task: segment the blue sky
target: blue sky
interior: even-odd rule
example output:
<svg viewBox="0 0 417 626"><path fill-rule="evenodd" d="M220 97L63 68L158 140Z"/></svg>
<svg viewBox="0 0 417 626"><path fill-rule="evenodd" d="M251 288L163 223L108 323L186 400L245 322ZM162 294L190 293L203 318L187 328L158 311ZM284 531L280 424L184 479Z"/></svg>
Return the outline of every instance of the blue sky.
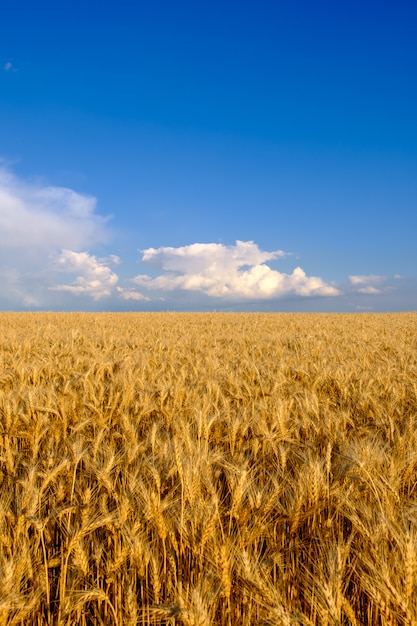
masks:
<svg viewBox="0 0 417 626"><path fill-rule="evenodd" d="M417 6L414 2L322 2L292 1L128 2L16 2L2 8L0 35L0 310L150 310L397 311L417 309L417 45L415 41Z"/></svg>

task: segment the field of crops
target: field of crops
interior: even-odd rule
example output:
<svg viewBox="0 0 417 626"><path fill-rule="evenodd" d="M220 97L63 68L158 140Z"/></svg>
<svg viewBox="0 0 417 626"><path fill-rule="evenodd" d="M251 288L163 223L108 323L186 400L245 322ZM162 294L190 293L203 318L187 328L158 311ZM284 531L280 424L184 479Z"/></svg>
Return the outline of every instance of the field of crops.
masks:
<svg viewBox="0 0 417 626"><path fill-rule="evenodd" d="M417 623L417 315L409 314L113 314L0 313L0 625L104 625L168 624L180 626L319 625L412 625Z"/></svg>

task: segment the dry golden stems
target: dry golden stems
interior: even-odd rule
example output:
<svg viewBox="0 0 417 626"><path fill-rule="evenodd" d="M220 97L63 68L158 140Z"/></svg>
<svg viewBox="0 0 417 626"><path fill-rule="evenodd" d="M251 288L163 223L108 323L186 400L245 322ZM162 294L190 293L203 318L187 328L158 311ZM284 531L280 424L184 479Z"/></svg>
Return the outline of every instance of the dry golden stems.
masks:
<svg viewBox="0 0 417 626"><path fill-rule="evenodd" d="M417 423L417 319L415 315L159 314L0 314L0 624L57 625L71 623L213 625L370 623L409 624L417 622Z"/></svg>

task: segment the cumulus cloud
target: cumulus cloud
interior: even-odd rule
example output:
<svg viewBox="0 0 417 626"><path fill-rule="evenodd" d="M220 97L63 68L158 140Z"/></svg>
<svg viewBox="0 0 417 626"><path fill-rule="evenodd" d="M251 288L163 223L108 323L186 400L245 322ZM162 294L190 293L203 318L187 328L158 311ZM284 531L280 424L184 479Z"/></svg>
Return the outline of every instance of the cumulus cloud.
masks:
<svg viewBox="0 0 417 626"><path fill-rule="evenodd" d="M372 275L350 275L349 278L351 284L356 287L358 293L375 295L379 294L383 292L383 290L380 286L385 280L385 276L370 274Z"/></svg>
<svg viewBox="0 0 417 626"><path fill-rule="evenodd" d="M60 291L66 291L78 295L86 295L92 297L95 301L111 295L118 281L118 277L109 267L105 259L97 259L94 255L90 255L86 252L76 252L69 250L63 250L57 259L57 263L63 271L77 274L76 279L70 284L61 284L50 288L51 290ZM115 261L118 262L118 256Z"/></svg>
<svg viewBox="0 0 417 626"><path fill-rule="evenodd" d="M147 300L149 299L133 289L128 289L117 285L119 278L117 274L108 266L113 265L119 265L120 261L119 257L115 255L111 255L105 258L99 258L86 252L77 252L70 250L63 250L60 255L56 258L56 264L61 271L73 274L76 274L76 278L69 284L59 284L48 288L53 291L59 291L71 293L77 296L83 295L91 298L96 301L112 296L120 298L124 300Z"/></svg>
<svg viewBox="0 0 417 626"><path fill-rule="evenodd" d="M281 250L269 252L263 251L252 241L237 241L235 245L227 245L212 243L204 244L198 243L176 248L171 247L151 248L142 251L142 262L162 272L159 276L153 278L148 275L138 275L132 280L142 288L169 291L179 289L198 292L214 297L230 300L272 299L291 294L303 296L336 296L340 293L334 286L327 284L319 277L307 276L302 268L296 267L290 275L270 268L265 262L288 256Z"/></svg>

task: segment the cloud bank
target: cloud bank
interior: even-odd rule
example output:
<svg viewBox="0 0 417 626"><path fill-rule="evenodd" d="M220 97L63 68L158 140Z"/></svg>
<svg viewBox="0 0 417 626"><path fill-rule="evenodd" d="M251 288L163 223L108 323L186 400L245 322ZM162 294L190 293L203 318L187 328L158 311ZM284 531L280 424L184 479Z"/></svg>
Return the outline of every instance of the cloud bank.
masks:
<svg viewBox="0 0 417 626"><path fill-rule="evenodd" d="M403 306L410 310L415 308L415 280L398 274L391 278L375 274L349 276L349 284L343 288L318 276L310 275L299 265L287 273L276 269L278 263L292 255L279 249L270 251L263 250L253 241L237 241L232 245L217 243L197 243L176 247L150 247L141 251L140 262L148 271L135 276L128 266L122 275L118 268L123 261L108 248L114 236L106 218L98 214L96 198L67 188L48 185L41 181L25 180L13 174L0 163L0 309L103 310L159 309L198 310L232 306L239 310L285 310L285 306L307 310L371 309L381 307L392 310L396 292L401 289ZM96 254L105 244L108 251L105 257ZM315 304L307 303L313 297Z"/></svg>
<svg viewBox="0 0 417 626"><path fill-rule="evenodd" d="M265 262L288 256L281 250L269 252L263 251L252 241L237 241L235 245L227 245L212 243L197 243L176 248L171 247L151 248L142 251L142 262L163 273L153 278L145 273L134 278L134 283L144 289L166 291L181 290L199 292L211 297L234 301L239 300L263 300L279 298L291 294L301 296L335 296L340 293L337 288L324 282L321 278L314 276L308 277L301 267L296 267L290 275L270 268Z"/></svg>

